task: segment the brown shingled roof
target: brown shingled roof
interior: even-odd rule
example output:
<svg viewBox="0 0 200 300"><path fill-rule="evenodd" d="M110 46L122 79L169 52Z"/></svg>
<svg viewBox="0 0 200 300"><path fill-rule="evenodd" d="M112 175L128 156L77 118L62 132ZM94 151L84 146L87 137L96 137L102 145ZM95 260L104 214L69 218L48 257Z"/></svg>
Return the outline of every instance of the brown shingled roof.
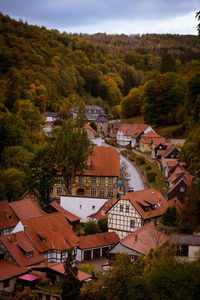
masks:
<svg viewBox="0 0 200 300"><path fill-rule="evenodd" d="M119 240L117 233L113 232L108 232L104 233L99 233L91 235L83 236L79 237L79 248L82 249L87 249L92 248L105 246L110 245L112 245L118 242Z"/></svg>
<svg viewBox="0 0 200 300"><path fill-rule="evenodd" d="M10 207L8 201L0 201L0 229L10 228L11 227L15 227L18 223L19 221L14 213Z"/></svg>
<svg viewBox="0 0 200 300"><path fill-rule="evenodd" d="M149 189L133 192L128 193L122 196L120 199L125 199L130 200L130 201L138 212L142 217L143 219L147 219L155 217L162 216L163 214L166 210L169 205L168 204L168 203L163 196L158 190L152 188L150 189ZM144 204L145 203L146 203L147 209L147 211L143 210ZM149 201L151 204L147 205ZM153 204L154 205L154 209L152 209Z"/></svg>
<svg viewBox="0 0 200 300"><path fill-rule="evenodd" d="M18 218L21 220L25 220L26 219L35 217L39 217L45 214L45 213L38 208L30 199L24 199L26 200L22 200L11 202L10 205Z"/></svg>
<svg viewBox="0 0 200 300"><path fill-rule="evenodd" d="M45 216L28 219L21 221L27 231L28 235L29 235L40 252L44 252L53 249L62 251L73 247L77 246L78 239L71 228L68 222L62 213L52 213L52 214Z"/></svg>
<svg viewBox="0 0 200 300"><path fill-rule="evenodd" d="M94 146L92 155L89 157L88 161L89 169L88 171L84 172L84 175L103 176L119 176L120 174L120 156L119 154L114 148L110 147Z"/></svg>
<svg viewBox="0 0 200 300"><path fill-rule="evenodd" d="M0 239L10 254L14 259L18 265L24 267L42 262L43 260L44 262L44 257L40 254L26 233L21 231L14 234L10 234L0 238ZM27 258L26 253L27 252L32 252L32 256Z"/></svg>
<svg viewBox="0 0 200 300"><path fill-rule="evenodd" d="M24 269L9 261L5 260L1 260L0 263L0 281L2 281L21 275L27 273L27 270Z"/></svg>
<svg viewBox="0 0 200 300"><path fill-rule="evenodd" d="M159 231L158 230L154 224L150 222L145 225L136 231L132 233L123 239L121 240L121 244L142 254L147 255L149 254L150 250L162 245L169 240L169 237Z"/></svg>

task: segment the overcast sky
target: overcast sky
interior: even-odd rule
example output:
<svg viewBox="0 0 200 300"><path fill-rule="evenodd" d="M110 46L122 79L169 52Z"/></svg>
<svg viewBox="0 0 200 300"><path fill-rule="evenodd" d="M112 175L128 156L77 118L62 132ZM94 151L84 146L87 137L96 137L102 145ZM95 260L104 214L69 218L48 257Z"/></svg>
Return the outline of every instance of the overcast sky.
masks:
<svg viewBox="0 0 200 300"><path fill-rule="evenodd" d="M35 25L44 26L50 29L57 29L61 31L76 33L94 33L98 32L115 33L119 34L123 33L127 34L146 33L168 33L191 34L197 34L196 26L198 22L195 18L195 13L200 10L200 0L0 0L0 10L3 14L7 14L11 17L17 20L21 18L22 20Z"/></svg>

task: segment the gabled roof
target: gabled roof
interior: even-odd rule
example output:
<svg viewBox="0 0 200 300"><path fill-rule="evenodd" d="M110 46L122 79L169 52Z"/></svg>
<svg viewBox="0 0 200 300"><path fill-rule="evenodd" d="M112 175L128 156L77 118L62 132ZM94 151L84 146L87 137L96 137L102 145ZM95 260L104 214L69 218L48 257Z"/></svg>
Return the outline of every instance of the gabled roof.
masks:
<svg viewBox="0 0 200 300"><path fill-rule="evenodd" d="M148 132L142 135L142 137L147 138L160 138L164 139L155 132L151 130L151 131Z"/></svg>
<svg viewBox="0 0 200 300"><path fill-rule="evenodd" d="M180 178L181 179L177 180L177 182L173 185L172 186L168 191L167 194L168 194L173 190L182 182L184 182L186 186L191 187L193 176L188 173L184 174L184 176L180 176Z"/></svg>
<svg viewBox="0 0 200 300"><path fill-rule="evenodd" d="M168 206L167 202L163 196L158 190L152 188L150 189L149 189L133 192L128 193L122 196L120 199L124 199L129 200L144 220L160 216L164 215L163 214L166 210ZM147 207L144 209L142 208Z"/></svg>
<svg viewBox="0 0 200 300"><path fill-rule="evenodd" d="M96 131L87 123L85 124L84 124L83 128L86 130L92 131L95 135L96 133Z"/></svg>
<svg viewBox="0 0 200 300"><path fill-rule="evenodd" d="M44 263L37 266L32 266L31 269L35 270L39 270L45 272L49 271L47 270L52 270L61 275L64 275L65 273L64 265L61 263L47 263L49 264ZM82 271L78 270L78 278L81 282L89 279L93 276Z"/></svg>
<svg viewBox="0 0 200 300"><path fill-rule="evenodd" d="M98 219L108 217L107 211L117 202L117 199L108 199L96 213L90 215L89 217L92 217L94 219Z"/></svg>
<svg viewBox="0 0 200 300"><path fill-rule="evenodd" d="M78 239L71 228L68 222L62 213L52 213L52 214L45 216L28 219L22 221L22 223L25 227L29 236L30 236L37 248L40 252L44 252L53 249L62 251L73 247L77 246Z"/></svg>
<svg viewBox="0 0 200 300"><path fill-rule="evenodd" d="M169 200L168 201L169 206L175 206L178 213L180 213L183 208L183 205L181 201L176 197L173 198Z"/></svg>
<svg viewBox="0 0 200 300"><path fill-rule="evenodd" d="M94 146L92 155L88 158L88 162L89 170L85 172L84 171L84 175L103 176L119 176L120 174L120 156L118 152L113 148L112 147Z"/></svg>
<svg viewBox="0 0 200 300"><path fill-rule="evenodd" d="M14 277L27 273L28 271L21 267L20 267L13 263L9 261L5 260L1 260L0 263L0 281L2 281L13 278Z"/></svg>
<svg viewBox="0 0 200 300"><path fill-rule="evenodd" d="M61 212L65 217L67 219L72 223L73 222L81 220L79 219L81 218L77 216L66 210L57 203L56 201L53 201L49 204L53 207L54 207L57 212Z"/></svg>
<svg viewBox="0 0 200 300"><path fill-rule="evenodd" d="M8 201L0 201L0 230L7 228L15 227L18 223L19 221L11 208Z"/></svg>
<svg viewBox="0 0 200 300"><path fill-rule="evenodd" d="M119 240L119 236L114 232L108 232L104 233L99 233L91 235L84 236L80 236L79 239L79 248L82 249L87 249L99 247L110 245L112 245L118 242Z"/></svg>
<svg viewBox="0 0 200 300"><path fill-rule="evenodd" d="M24 199L26 200L22 200L11 202L10 205L18 218L21 220L24 220L29 218L38 217L45 215L46 215L43 211L38 208L30 199Z"/></svg>
<svg viewBox="0 0 200 300"><path fill-rule="evenodd" d="M44 261L44 257L40 254L26 233L21 231L14 234L10 234L2 237L0 239L10 254L19 266L25 267L30 265L37 264L43 261ZM32 252L32 256L27 258L26 253L29 253Z"/></svg>
<svg viewBox="0 0 200 300"><path fill-rule="evenodd" d="M161 144L164 145L165 145L166 139L162 137L157 138L159 137L157 137L153 139L153 146L156 147Z"/></svg>
<svg viewBox="0 0 200 300"><path fill-rule="evenodd" d="M179 149L173 144L170 145L172 146L169 146L166 150L163 155L163 158L167 158L170 153L171 155L171 151L172 153L176 148L179 152Z"/></svg>
<svg viewBox="0 0 200 300"><path fill-rule="evenodd" d="M140 134L146 130L149 126L150 125L144 124L123 124L119 127L118 131L124 132L123 133L123 135L126 136L130 136L134 138L135 138Z"/></svg>
<svg viewBox="0 0 200 300"><path fill-rule="evenodd" d="M132 233L120 241L122 245L123 245L131 249L136 251L141 254L148 255L151 249L153 249L162 245L168 241L169 237L166 235L160 232L154 224L150 222L145 225L136 231Z"/></svg>

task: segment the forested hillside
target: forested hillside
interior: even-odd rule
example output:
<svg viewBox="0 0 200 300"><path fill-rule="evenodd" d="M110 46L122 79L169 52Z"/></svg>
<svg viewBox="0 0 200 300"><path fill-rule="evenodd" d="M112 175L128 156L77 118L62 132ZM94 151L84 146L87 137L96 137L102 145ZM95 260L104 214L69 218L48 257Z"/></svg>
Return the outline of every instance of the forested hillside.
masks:
<svg viewBox="0 0 200 300"><path fill-rule="evenodd" d="M48 30L44 27L33 26L21 21L16 21L1 14L0 19L0 135L1 175L1 198L5 198L7 194L5 188L12 182L16 182L16 186L8 189L12 199L16 199L23 190L29 163L33 156L46 142L40 126L42 122L42 113L46 111L56 111L61 113L65 119L70 117L70 108L76 106L81 102L88 104L97 104L105 109L110 118L121 117L133 117L139 115L144 115L145 121L155 127L174 126L169 135L176 137L189 137L182 152L182 157L186 162L189 169L194 174L200 170L200 134L199 130L200 100L200 40L197 36L171 35L158 35L154 34L133 36L97 34L93 35L82 35L62 33L56 30Z"/></svg>

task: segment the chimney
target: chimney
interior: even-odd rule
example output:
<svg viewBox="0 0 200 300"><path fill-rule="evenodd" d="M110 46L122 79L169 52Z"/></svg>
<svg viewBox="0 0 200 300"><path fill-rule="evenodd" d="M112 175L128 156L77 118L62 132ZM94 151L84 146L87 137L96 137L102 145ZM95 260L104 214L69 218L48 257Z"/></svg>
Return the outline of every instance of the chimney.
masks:
<svg viewBox="0 0 200 300"><path fill-rule="evenodd" d="M138 238L137 234L135 234L135 240L137 243Z"/></svg>

